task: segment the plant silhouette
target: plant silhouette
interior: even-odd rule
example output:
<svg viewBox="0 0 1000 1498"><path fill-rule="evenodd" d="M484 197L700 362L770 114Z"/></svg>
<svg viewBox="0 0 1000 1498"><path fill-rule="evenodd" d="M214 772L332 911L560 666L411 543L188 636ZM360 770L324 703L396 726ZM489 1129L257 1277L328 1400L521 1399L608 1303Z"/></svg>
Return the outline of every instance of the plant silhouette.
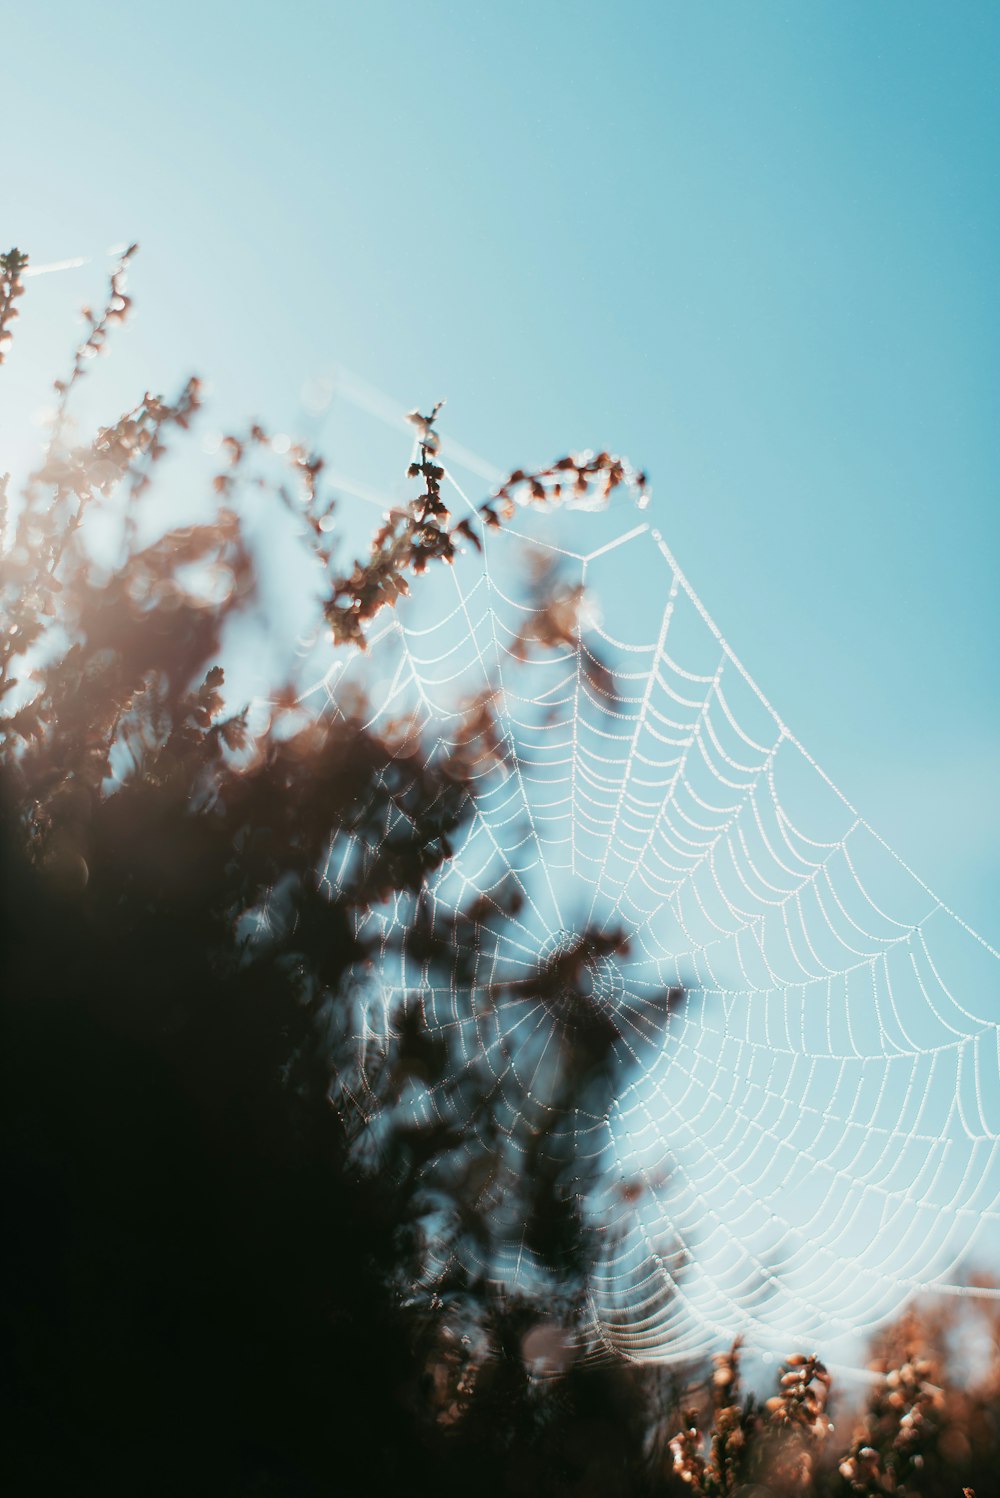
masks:
<svg viewBox="0 0 1000 1498"><path fill-rule="evenodd" d="M215 519L139 543L140 522L169 440L186 430L202 399L194 379L173 403L149 396L86 444L69 441L69 398L128 305L129 248L63 382L50 439L11 519L2 583L0 763L3 820L4 1184L8 1209L7 1392L18 1435L6 1459L17 1492L79 1491L208 1492L418 1491L431 1478L424 1385L442 1330L407 1290L420 1283L426 1218L487 1241L486 1215L470 1205L468 1150L455 1167L459 1129L406 1122L393 1108L405 1079L441 1080L453 1059L404 1006L378 1076L366 1076L384 1115L376 1167L364 1160L366 1122L347 1101L355 1047L343 979L370 955L355 935L355 913L400 891L418 897L470 815L476 766L492 751L488 703L473 703L452 751L428 756L352 721L304 722L280 682L265 726L223 711L220 651L226 625L255 599L256 567L236 506L240 480L273 448L261 426L226 440ZM328 581L324 610L335 643L364 645L364 625L408 590L409 579L477 540L470 524L454 525L441 498L435 411L414 417L420 454L409 471L423 492L375 537L368 557L343 574L335 569L320 459L294 447L272 491L297 512ZM517 1209L569 1309L585 1288L585 1225L537 1141ZM578 982L580 961L570 958L557 973L563 1003L576 988L582 1023L566 1030L558 1106L610 1087L609 1040ZM511 479L540 498L569 471L577 490L621 483L623 464L607 455ZM510 1309L462 1276L437 1290L504 1348ZM474 940L482 914L470 908L450 933L428 933L428 961L452 965ZM100 562L87 542L90 518L115 502L123 542L116 562ZM366 851L335 895L319 876L332 847L348 836ZM4 257L5 321L13 316L26 256ZM509 485L483 507L482 524L503 524ZM465 1077L477 1116L490 1106Z"/></svg>

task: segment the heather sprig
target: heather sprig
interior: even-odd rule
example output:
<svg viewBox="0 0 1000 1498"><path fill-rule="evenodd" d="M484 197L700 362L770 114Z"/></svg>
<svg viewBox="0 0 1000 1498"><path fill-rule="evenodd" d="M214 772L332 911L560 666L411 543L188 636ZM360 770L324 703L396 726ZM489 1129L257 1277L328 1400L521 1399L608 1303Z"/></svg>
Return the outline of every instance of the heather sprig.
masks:
<svg viewBox="0 0 1000 1498"><path fill-rule="evenodd" d="M3 363L12 341L11 325L19 315L18 300L24 293L23 274L29 263L29 256L15 247L0 255L0 364Z"/></svg>

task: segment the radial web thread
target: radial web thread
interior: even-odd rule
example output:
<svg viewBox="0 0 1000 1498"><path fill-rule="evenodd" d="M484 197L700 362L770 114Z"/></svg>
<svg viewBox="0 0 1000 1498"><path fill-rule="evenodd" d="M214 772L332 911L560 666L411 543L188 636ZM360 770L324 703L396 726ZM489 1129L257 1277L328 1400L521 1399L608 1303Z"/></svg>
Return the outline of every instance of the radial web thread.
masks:
<svg viewBox="0 0 1000 1498"><path fill-rule="evenodd" d="M412 716L428 745L455 737L470 696L488 693L504 740L505 762L484 762L471 828L426 895L434 922L512 886L521 896L517 915L484 931L473 984L506 1000L479 1004L408 951L406 929L413 907L402 899L368 914L361 933L382 952L380 999L365 1012L363 1045L378 1044L401 997L420 1004L429 1030L451 1035L469 1064L486 1065L506 1103L509 1139L519 1139L526 1108L542 1108L562 1022L557 1006L510 991L583 925L628 936L628 956L592 964L592 998L614 1022L624 1083L604 1115L569 1119L577 1160L600 1164L601 1200L588 1203L604 1237L590 1297L593 1348L633 1358L682 1361L740 1335L766 1353L811 1343L835 1356L924 1287L947 1287L996 1244L1000 1102L995 953L928 890L841 795L767 702L711 620L658 531L632 510L548 517L528 511L416 590L387 623L377 620L365 656L349 656L308 697L333 713L361 681L377 724ZM580 632L560 645L532 643L532 620L542 607L524 581L539 555L580 604ZM537 1272L495 1179L481 1188L503 1249L484 1270L513 1284ZM452 1089L430 1083L414 1105L423 1118L450 1117ZM656 1014L664 993L681 990L669 1016ZM449 473L457 512L470 502Z"/></svg>

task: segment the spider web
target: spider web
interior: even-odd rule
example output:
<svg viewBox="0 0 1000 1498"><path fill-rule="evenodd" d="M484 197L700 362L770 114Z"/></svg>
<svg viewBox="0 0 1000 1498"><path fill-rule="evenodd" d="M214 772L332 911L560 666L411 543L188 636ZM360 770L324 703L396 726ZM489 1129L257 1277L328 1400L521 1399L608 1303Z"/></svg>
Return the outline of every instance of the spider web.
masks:
<svg viewBox="0 0 1000 1498"><path fill-rule="evenodd" d="M361 682L375 725L411 717L428 746L454 743L470 696L489 699L503 738L504 759L484 758L470 831L425 892L430 921L446 923L474 899L487 906L516 889L517 914L479 933L471 1004L467 979L444 981L408 943L414 904L401 896L364 916L360 932L380 953L378 993L365 1004L360 1049L384 1043L400 1001L419 1003L428 1031L451 1037L458 1064L488 1068L510 1150L502 1170L517 1173L523 1138L546 1113L561 1026L571 1022L557 1004L517 995L517 982L564 949L583 926L626 933L628 955L590 961L592 1000L613 1023L624 1081L606 1110L565 1119L603 1248L591 1278L589 1345L599 1354L682 1362L741 1335L766 1355L809 1342L835 1355L927 1287L950 1289L976 1252L996 1245L1000 1103L995 953L928 890L840 794L767 701L716 627L655 526L626 504L601 514L520 512L514 524L492 533L372 628L367 655L339 651L340 659L308 696L339 713ZM503 1180L489 1179L479 1194L500 1248L467 1267L514 1285L536 1283L539 1270L518 1222L505 1215ZM525 649L542 606L525 582L538 555L583 603L573 640ZM412 1106L422 1120L454 1120L452 1078L425 1086ZM456 513L475 509L449 470ZM599 1164L599 1199L584 1181ZM681 993L668 1015L662 996Z"/></svg>

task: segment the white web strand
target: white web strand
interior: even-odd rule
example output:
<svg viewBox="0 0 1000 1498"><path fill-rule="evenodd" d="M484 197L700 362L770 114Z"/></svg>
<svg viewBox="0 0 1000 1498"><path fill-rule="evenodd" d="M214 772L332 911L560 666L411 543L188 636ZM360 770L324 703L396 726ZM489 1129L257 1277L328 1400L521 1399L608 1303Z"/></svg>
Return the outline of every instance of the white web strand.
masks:
<svg viewBox="0 0 1000 1498"><path fill-rule="evenodd" d="M949 1284L996 1236L1000 1195L1000 1102L995 953L935 897L842 797L772 709L714 625L657 530L617 515L570 517L575 548L528 514L416 590L413 600L373 629L369 654L328 675L313 694L334 712L346 682L362 681L377 723L413 714L427 742L448 742L472 693L492 691L509 766L485 766L469 834L427 892L434 920L513 884L524 904L476 958L476 982L491 993L504 975L529 975L567 932L587 924L627 933L629 956L594 973L594 996L615 1024L627 1078L607 1116L572 1119L579 1160L600 1160L607 1183L593 1210L607 1244L592 1281L593 1346L632 1357L674 1361L705 1353L739 1333L762 1350L814 1343L832 1354L895 1312L918 1289ZM478 1008L408 955L405 926L413 907L403 900L367 916L362 932L383 950L381 1014L366 1021L366 1044L402 995L418 996L427 1026L459 1037L468 1064L485 1064L507 1106L512 1150L526 1109L544 1107L544 1078L561 1020L541 1001L518 998ZM523 589L526 539L544 550L593 607L578 644L523 650L533 607ZM535 1272L521 1235L503 1217L501 1180L485 1183L481 1200L495 1203L500 1259L476 1267L512 1281ZM447 1085L428 1085L418 1105L424 1117L448 1116ZM684 997L667 1022L650 1022L650 1005L680 987Z"/></svg>

